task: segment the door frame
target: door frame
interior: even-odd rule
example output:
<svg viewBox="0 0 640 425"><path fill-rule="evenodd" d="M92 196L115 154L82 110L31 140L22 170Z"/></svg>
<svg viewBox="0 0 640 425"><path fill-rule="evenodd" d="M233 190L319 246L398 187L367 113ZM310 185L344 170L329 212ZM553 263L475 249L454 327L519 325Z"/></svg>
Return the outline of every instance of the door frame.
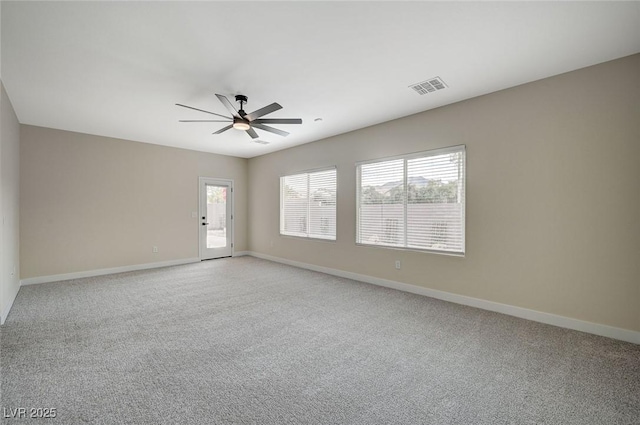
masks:
<svg viewBox="0 0 640 425"><path fill-rule="evenodd" d="M230 189L230 197L227 193L227 203L231 203L230 209L231 213L231 217L227 224L227 230L230 234L229 237L231 245L231 256L234 256L234 238L235 234L234 230L235 222L234 182L233 179L229 179L208 177L204 177L200 176L198 179L198 184L197 188L198 194L198 214L197 218L198 232L198 253L200 261L204 261L202 252L203 246L203 233L201 230L202 225L201 223L202 219L203 203L201 188L203 184L214 184L228 185Z"/></svg>

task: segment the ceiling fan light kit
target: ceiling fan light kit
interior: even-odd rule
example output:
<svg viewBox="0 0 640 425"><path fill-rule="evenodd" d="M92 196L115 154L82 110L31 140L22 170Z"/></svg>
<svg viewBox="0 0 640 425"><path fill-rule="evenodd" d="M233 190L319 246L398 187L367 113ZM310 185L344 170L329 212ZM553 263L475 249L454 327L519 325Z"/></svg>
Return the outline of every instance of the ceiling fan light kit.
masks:
<svg viewBox="0 0 640 425"><path fill-rule="evenodd" d="M246 132L253 140L259 137L253 127L285 137L290 134L289 133L264 124L302 124L302 120L298 118L270 118L261 119L261 117L283 108L276 102L248 114L244 110L244 105L248 100L247 96L243 95L236 95L235 100L240 103L240 109L236 110L232 103L224 95L216 94L216 96L227 109L231 113L231 117L200 109L181 104L175 104L178 106L214 115L225 119L224 121L220 120L180 120L180 122L226 122L230 124L212 134L220 134L232 128Z"/></svg>
<svg viewBox="0 0 640 425"><path fill-rule="evenodd" d="M250 127L249 123L243 120L238 118L234 118L233 127L235 129L239 130L246 131L250 129Z"/></svg>

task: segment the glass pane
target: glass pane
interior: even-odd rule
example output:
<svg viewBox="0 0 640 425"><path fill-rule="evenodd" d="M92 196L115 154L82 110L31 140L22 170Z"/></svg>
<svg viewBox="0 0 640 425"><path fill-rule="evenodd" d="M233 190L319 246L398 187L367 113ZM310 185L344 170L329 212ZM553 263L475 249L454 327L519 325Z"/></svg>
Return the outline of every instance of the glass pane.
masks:
<svg viewBox="0 0 640 425"><path fill-rule="evenodd" d="M413 247L445 251L460 252L464 250L464 224L463 205L464 191L463 177L464 163L463 151L411 159L407 161L408 194L408 208L407 212L408 230L407 238L408 246Z"/></svg>
<svg viewBox="0 0 640 425"><path fill-rule="evenodd" d="M359 167L360 178L359 199L359 217L358 242L365 244L395 246L401 246L405 245L404 224L404 199L405 195L404 172L404 160L400 159L368 164L364 164Z"/></svg>
<svg viewBox="0 0 640 425"><path fill-rule="evenodd" d="M207 201L207 230L206 244L207 248L222 248L227 246L227 229L226 210L227 188L218 186L206 185Z"/></svg>
<svg viewBox="0 0 640 425"><path fill-rule="evenodd" d="M309 173L309 237L336 240L336 234L336 168L331 170Z"/></svg>
<svg viewBox="0 0 640 425"><path fill-rule="evenodd" d="M298 236L306 236L308 232L308 174L297 174L281 178L281 190L282 208L284 212L281 228L283 234Z"/></svg>
<svg viewBox="0 0 640 425"><path fill-rule="evenodd" d="M284 176L280 180L281 193L280 226L280 233L285 235L316 238L332 240L336 240L336 180L337 172L335 168L327 170Z"/></svg>

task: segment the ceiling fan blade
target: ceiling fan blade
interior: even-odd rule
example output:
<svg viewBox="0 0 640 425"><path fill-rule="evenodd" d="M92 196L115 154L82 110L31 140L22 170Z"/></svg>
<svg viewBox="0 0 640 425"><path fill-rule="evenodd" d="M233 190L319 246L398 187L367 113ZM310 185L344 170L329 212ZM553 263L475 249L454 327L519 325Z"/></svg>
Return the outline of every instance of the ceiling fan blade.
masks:
<svg viewBox="0 0 640 425"><path fill-rule="evenodd" d="M273 103L269 105L246 115L244 118L250 121L254 120L262 116L276 111L283 108L282 107L282 106L277 103Z"/></svg>
<svg viewBox="0 0 640 425"><path fill-rule="evenodd" d="M225 127L211 134L219 134L232 128L233 128L233 125L229 125Z"/></svg>
<svg viewBox="0 0 640 425"><path fill-rule="evenodd" d="M229 120L179 120L179 122L229 122Z"/></svg>
<svg viewBox="0 0 640 425"><path fill-rule="evenodd" d="M290 133L281 130L268 126L258 123L252 122L251 125L256 128L273 133L277 134L284 137L288 136Z"/></svg>
<svg viewBox="0 0 640 425"><path fill-rule="evenodd" d="M219 114L204 110L196 108L181 104L176 104L174 105L190 109L195 110L206 113L218 116L224 118L231 120L230 119L232 118L225 116Z"/></svg>
<svg viewBox="0 0 640 425"><path fill-rule="evenodd" d="M252 139L256 139L260 136L251 128L248 130L246 130L246 133L249 134Z"/></svg>
<svg viewBox="0 0 640 425"><path fill-rule="evenodd" d="M219 94L216 94L216 96L220 101L228 110L234 117L239 117L238 111L234 108L233 104L224 96Z"/></svg>
<svg viewBox="0 0 640 425"><path fill-rule="evenodd" d="M270 119L268 118L266 119L257 119L252 122L252 124L254 123L265 124L302 124L302 119L284 118L274 118Z"/></svg>

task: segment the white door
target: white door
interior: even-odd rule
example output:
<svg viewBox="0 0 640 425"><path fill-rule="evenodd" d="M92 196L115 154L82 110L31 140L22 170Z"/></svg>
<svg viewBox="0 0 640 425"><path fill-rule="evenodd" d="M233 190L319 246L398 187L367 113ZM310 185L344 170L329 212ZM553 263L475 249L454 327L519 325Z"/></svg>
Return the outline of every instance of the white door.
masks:
<svg viewBox="0 0 640 425"><path fill-rule="evenodd" d="M201 260L232 256L233 250L233 185L231 180L224 180L199 177L199 203L200 207L199 224L199 251Z"/></svg>

